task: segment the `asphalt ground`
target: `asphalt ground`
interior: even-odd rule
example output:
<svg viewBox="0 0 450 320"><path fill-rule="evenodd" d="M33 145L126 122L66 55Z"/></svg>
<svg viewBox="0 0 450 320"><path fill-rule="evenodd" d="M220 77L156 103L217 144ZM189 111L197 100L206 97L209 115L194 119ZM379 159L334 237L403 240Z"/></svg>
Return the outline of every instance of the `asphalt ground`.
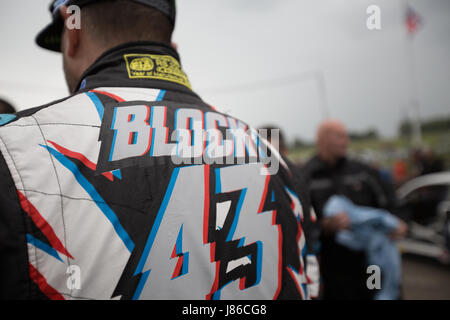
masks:
<svg viewBox="0 0 450 320"><path fill-rule="evenodd" d="M403 300L450 300L450 266L441 264L433 260L416 256L408 255L402 255L402 279L403 283L402 286Z"/></svg>

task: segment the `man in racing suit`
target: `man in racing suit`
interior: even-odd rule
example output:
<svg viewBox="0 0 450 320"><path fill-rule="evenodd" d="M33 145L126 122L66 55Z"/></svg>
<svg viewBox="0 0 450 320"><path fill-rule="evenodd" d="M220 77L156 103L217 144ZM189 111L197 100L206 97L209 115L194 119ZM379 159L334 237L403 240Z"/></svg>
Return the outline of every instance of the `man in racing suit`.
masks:
<svg viewBox="0 0 450 320"><path fill-rule="evenodd" d="M0 298L17 299L309 299L305 265L307 250L302 225L309 213L300 185L276 150L242 121L215 110L196 95L180 65L178 54L169 44L175 17L174 2L169 0L111 1L53 1L51 8L53 22L36 38L39 46L63 53L65 74L72 96L12 115L2 115L0 129ZM78 5L83 15L81 29L68 27L74 18L72 5Z"/></svg>

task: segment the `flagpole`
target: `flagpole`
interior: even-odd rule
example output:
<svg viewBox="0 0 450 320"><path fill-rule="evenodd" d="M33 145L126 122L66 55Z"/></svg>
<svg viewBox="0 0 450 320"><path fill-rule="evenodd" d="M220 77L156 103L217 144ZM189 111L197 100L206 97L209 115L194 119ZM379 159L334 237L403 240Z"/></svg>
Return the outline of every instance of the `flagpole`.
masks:
<svg viewBox="0 0 450 320"><path fill-rule="evenodd" d="M325 120L329 119L330 115L328 105L326 89L325 78L323 70L317 70L316 75L317 85L318 89L319 103L322 110L322 114L324 119Z"/></svg>
<svg viewBox="0 0 450 320"><path fill-rule="evenodd" d="M413 116L412 135L412 145L416 147L421 147L423 143L422 135L421 122L421 110L419 101L418 96L418 87L417 83L415 65L414 42L414 36L413 32L409 31L407 35L407 57L409 64L409 76L410 80L409 82L410 88L409 99L410 99L409 103L411 110L415 116ZM409 2L404 0L404 12L408 13L410 9Z"/></svg>

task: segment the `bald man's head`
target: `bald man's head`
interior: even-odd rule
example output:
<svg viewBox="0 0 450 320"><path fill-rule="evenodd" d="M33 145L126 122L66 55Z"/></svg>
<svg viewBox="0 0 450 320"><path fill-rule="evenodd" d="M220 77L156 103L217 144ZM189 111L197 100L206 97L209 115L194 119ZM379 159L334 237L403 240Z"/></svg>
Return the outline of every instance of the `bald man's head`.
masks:
<svg viewBox="0 0 450 320"><path fill-rule="evenodd" d="M320 125L317 134L317 147L319 155L324 161L332 163L336 162L338 159L346 156L348 144L348 137L347 130L344 124L337 120L327 120Z"/></svg>

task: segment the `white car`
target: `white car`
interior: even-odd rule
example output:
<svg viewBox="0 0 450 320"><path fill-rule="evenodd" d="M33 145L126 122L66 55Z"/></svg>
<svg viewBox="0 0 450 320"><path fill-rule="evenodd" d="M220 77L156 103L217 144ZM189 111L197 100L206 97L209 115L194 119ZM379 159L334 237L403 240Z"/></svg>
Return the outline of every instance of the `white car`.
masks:
<svg viewBox="0 0 450 320"><path fill-rule="evenodd" d="M404 215L409 227L408 237L398 243L400 250L404 253L409 253L428 257L436 259L445 264L450 264L450 173L450 171L430 174L417 177L405 183L397 189L397 195L400 202L400 207Z"/></svg>

